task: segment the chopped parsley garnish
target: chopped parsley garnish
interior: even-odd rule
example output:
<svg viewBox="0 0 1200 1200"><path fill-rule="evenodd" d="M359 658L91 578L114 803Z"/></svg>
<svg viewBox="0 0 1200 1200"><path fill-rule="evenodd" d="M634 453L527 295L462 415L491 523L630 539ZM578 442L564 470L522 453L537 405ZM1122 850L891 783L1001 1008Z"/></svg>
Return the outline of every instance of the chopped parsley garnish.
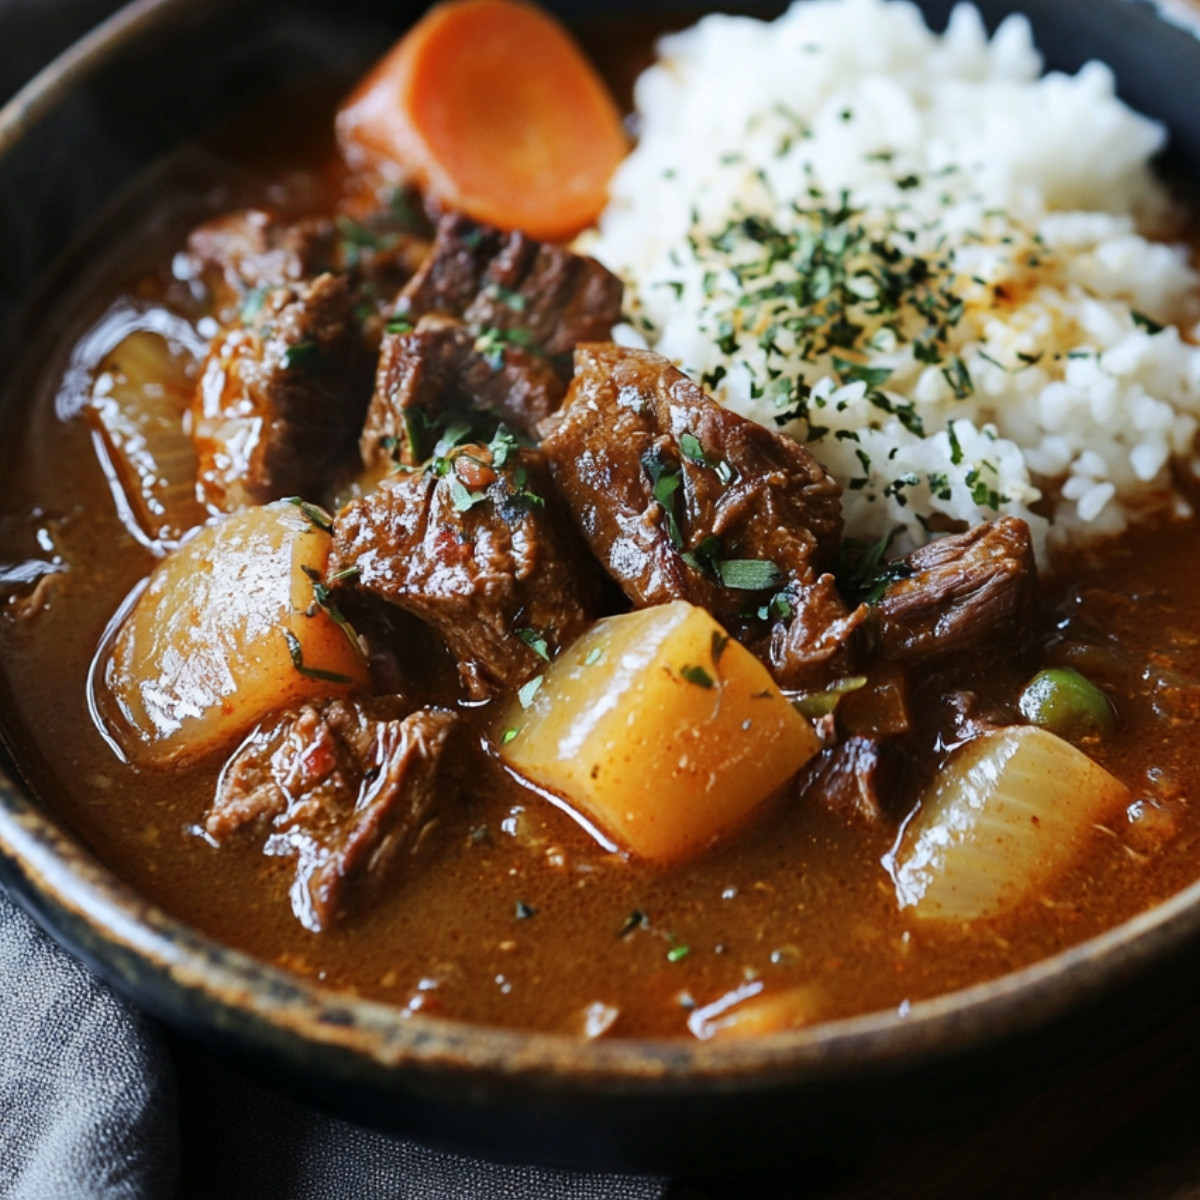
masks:
<svg viewBox="0 0 1200 1200"><path fill-rule="evenodd" d="M494 282L489 289L491 295L498 301L514 311L519 312L525 311L527 304L526 297L521 293Z"/></svg>
<svg viewBox="0 0 1200 1200"><path fill-rule="evenodd" d="M588 653L584 660L584 665L589 666L598 664L604 659L604 651L599 647L593 647Z"/></svg>
<svg viewBox="0 0 1200 1200"><path fill-rule="evenodd" d="M719 631L713 630L711 638L711 656L714 666L716 666L730 640L729 635Z"/></svg>
<svg viewBox="0 0 1200 1200"><path fill-rule="evenodd" d="M776 587L783 581L783 574L775 564L767 560L745 559L726 559L715 562L716 570L722 584L727 587L739 590L756 591L765 590Z"/></svg>
<svg viewBox="0 0 1200 1200"><path fill-rule="evenodd" d="M1009 498L990 486L983 480L981 469L973 468L967 473L966 482L971 491L972 499L976 505L998 510L1002 504L1008 502Z"/></svg>
<svg viewBox="0 0 1200 1200"><path fill-rule="evenodd" d="M617 938L624 938L639 929L649 928L649 921L647 916L641 909L635 909L626 919L617 933Z"/></svg>
<svg viewBox="0 0 1200 1200"><path fill-rule="evenodd" d="M1142 329L1152 335L1160 333L1165 329L1165 325L1158 322L1136 310L1131 310L1131 317L1135 326Z"/></svg>
<svg viewBox="0 0 1200 1200"><path fill-rule="evenodd" d="M890 378L893 372L891 368L885 367L872 367L862 364L855 363L835 355L832 359L832 364L835 370L841 378L843 382L852 381L865 383L869 389L878 388Z"/></svg>
<svg viewBox="0 0 1200 1200"><path fill-rule="evenodd" d="M320 572L308 566L303 566L302 570L312 583L315 609L321 611L340 629L355 655L361 660L365 660L365 655L357 635L350 623L341 612L333 598L329 586L322 578ZM331 578L330 582L339 582L357 576L360 570L356 565L343 570Z"/></svg>
<svg viewBox="0 0 1200 1200"><path fill-rule="evenodd" d="M942 370L942 374L951 388L956 400L963 400L969 398L974 392L974 386L968 368L960 356L954 354Z"/></svg>
<svg viewBox="0 0 1200 1200"><path fill-rule="evenodd" d="M681 452L684 458L698 466L711 469L715 472L722 483L727 484L732 480L733 474L731 466L723 460L713 460L705 452L698 438L689 431L684 431L679 438L679 444Z"/></svg>
<svg viewBox="0 0 1200 1200"><path fill-rule="evenodd" d="M397 335L411 333L415 328L412 322L407 316L393 315L386 320L385 329L387 333Z"/></svg>
<svg viewBox="0 0 1200 1200"><path fill-rule="evenodd" d="M715 681L712 675L703 667L691 665L685 665L680 670L679 674L685 681L705 689L712 689L715 685Z"/></svg>
<svg viewBox="0 0 1200 1200"><path fill-rule="evenodd" d="M506 328L486 327L477 330L474 350L482 356L495 371L503 368L506 349L511 346L531 351L537 351L536 343L530 330L520 327Z"/></svg>
<svg viewBox="0 0 1200 1200"><path fill-rule="evenodd" d="M461 419L454 419L447 425L433 449L432 453L435 458L442 458L448 455L450 451L466 439L472 432L473 427L469 421Z"/></svg>
<svg viewBox="0 0 1200 1200"><path fill-rule="evenodd" d="M298 509L309 522L313 526L319 530L328 533L333 533L333 517L329 512L320 506L306 501L298 496L284 498L284 502L292 505Z"/></svg>
<svg viewBox="0 0 1200 1200"><path fill-rule="evenodd" d="M690 947L686 945L676 945L669 949L666 956L668 961L672 963L677 963L686 957L690 952Z"/></svg>
<svg viewBox="0 0 1200 1200"><path fill-rule="evenodd" d="M354 682L352 678L335 672L323 670L306 666L304 662L302 645L299 639L292 631L285 628L282 632L287 644L292 663L297 672L308 678L338 684L350 684Z"/></svg>
<svg viewBox="0 0 1200 1200"><path fill-rule="evenodd" d="M315 341L307 340L296 343L286 349L283 358L283 364L286 369L293 370L314 371L323 365L323 356L320 348Z"/></svg>
<svg viewBox="0 0 1200 1200"><path fill-rule="evenodd" d="M417 406L411 406L402 410L402 416L405 438L410 458L415 462L424 462L432 452L435 439L436 428L430 421L425 411Z"/></svg>
<svg viewBox="0 0 1200 1200"><path fill-rule="evenodd" d="M817 719L833 712L844 695L862 689L867 683L867 676L854 676L837 681L822 691L804 696L795 702L795 708L805 716L811 719Z"/></svg>
<svg viewBox="0 0 1200 1200"><path fill-rule="evenodd" d="M515 630L516 635L540 657L548 662L550 658L546 637L533 628L526 627Z"/></svg>
<svg viewBox="0 0 1200 1200"><path fill-rule="evenodd" d="M260 285L251 289L246 295L239 310L239 316L242 323L246 325L250 324L253 320L263 309L269 290L266 286Z"/></svg>
<svg viewBox="0 0 1200 1200"><path fill-rule="evenodd" d="M512 479L511 498L519 503L523 504L530 508L545 508L545 498L528 487L528 474L524 466L518 466L512 473Z"/></svg>
<svg viewBox="0 0 1200 1200"><path fill-rule="evenodd" d="M520 731L519 728L511 727L504 730L501 736L500 744L503 746L508 744L517 737Z"/></svg>
<svg viewBox="0 0 1200 1200"><path fill-rule="evenodd" d="M515 907L515 914L516 918L522 920L531 918L536 915L537 909L531 905L521 900L517 900Z"/></svg>
<svg viewBox="0 0 1200 1200"><path fill-rule="evenodd" d="M510 457L516 453L520 445L515 435L502 424L497 429L488 447L492 465L498 469L504 467Z"/></svg>
<svg viewBox="0 0 1200 1200"><path fill-rule="evenodd" d="M876 604L888 585L894 581L911 577L914 569L904 560L886 561L886 553L900 528L896 528L875 542L867 543L846 537L839 548L834 570L839 589L848 604L854 606L861 603Z"/></svg>
<svg viewBox="0 0 1200 1200"><path fill-rule="evenodd" d="M667 461L656 446L641 455L641 464L651 481L653 497L663 509L667 523L668 535L673 546L678 550L682 548L683 542L676 515L675 495L682 481L682 473L679 464Z"/></svg>
<svg viewBox="0 0 1200 1200"><path fill-rule="evenodd" d="M524 684L517 692L519 702L523 708L528 709L532 703L544 680L544 675L537 675Z"/></svg>
<svg viewBox="0 0 1200 1200"><path fill-rule="evenodd" d="M486 500L486 494L481 491L470 491L452 469L448 476L448 485L452 506L456 512L462 513L468 511Z"/></svg>

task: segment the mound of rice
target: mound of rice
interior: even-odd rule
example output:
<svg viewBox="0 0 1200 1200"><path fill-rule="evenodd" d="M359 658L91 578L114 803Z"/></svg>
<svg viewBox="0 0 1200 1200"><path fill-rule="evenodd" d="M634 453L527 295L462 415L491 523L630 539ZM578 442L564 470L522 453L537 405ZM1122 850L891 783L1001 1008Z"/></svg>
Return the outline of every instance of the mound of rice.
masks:
<svg viewBox="0 0 1200 1200"><path fill-rule="evenodd" d="M1172 205L1148 168L1165 132L1118 101L1109 69L1092 63L1075 76L1044 74L1025 19L1010 17L990 40L975 8L959 6L943 36L929 32L915 6L890 0L801 0L775 23L717 15L661 42L659 62L636 85L641 140L614 180L611 202L586 249L626 279L629 341L655 348L703 383L724 405L802 439L843 485L848 535L872 541L896 531L895 549L921 543L931 533L1012 513L1030 521L1040 550L1118 531L1138 515L1184 504L1172 487L1172 464L1192 464L1200 405L1200 282L1185 249L1156 240L1171 232Z"/></svg>

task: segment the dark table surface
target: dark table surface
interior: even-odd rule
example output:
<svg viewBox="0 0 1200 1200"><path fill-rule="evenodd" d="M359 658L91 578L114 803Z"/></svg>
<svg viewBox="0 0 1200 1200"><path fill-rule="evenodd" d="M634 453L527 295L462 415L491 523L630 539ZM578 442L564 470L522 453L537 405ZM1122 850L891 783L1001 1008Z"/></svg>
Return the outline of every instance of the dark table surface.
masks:
<svg viewBox="0 0 1200 1200"><path fill-rule="evenodd" d="M878 1200L905 1197L1031 1196L1081 1200L1176 1200L1200 1196L1200 1008L1194 1008L1114 1054L1109 1053L1027 1099L952 1129L934 1127L899 1141L876 1129L864 1132L865 1150L851 1161L814 1163L799 1179L676 1180L668 1189L670 1200ZM265 1120L301 1155L305 1136L321 1118L299 1105L274 1095L231 1065L176 1038L171 1045L178 1069L181 1136L180 1199L226 1195L232 1178L252 1189ZM120 5L117 0L0 0L0 95L8 96L45 61ZM315 1179L294 1194L338 1196L337 1178L329 1178L321 1191ZM359 1147L373 1136L336 1124L331 1134ZM510 1178L503 1194L514 1197L534 1196L529 1183ZM233 1097L243 1120L230 1122L228 1109ZM593 1188L581 1186L579 1195L596 1195Z"/></svg>

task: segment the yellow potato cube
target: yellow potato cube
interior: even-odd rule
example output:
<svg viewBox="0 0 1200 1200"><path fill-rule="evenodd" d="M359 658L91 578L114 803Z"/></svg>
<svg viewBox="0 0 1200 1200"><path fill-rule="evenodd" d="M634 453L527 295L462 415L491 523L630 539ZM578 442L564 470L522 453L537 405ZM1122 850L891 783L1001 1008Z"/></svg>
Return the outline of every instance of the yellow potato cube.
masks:
<svg viewBox="0 0 1200 1200"><path fill-rule="evenodd" d="M755 809L815 754L820 746L812 728L777 689L763 665L702 609L679 601L599 621L548 669L538 690L522 689L527 708L515 704L505 719L502 754L512 767L537 784L560 795L621 846L651 861L676 862L700 851L746 822Z"/></svg>
<svg viewBox="0 0 1200 1200"><path fill-rule="evenodd" d="M235 742L272 711L312 697L330 695L369 680L368 670L350 636L318 602L315 586L323 577L330 551L330 536L293 504L280 502L240 512L205 528L166 557L154 572L118 631L103 674L105 693L96 700L120 746L133 758L162 763L191 759Z"/></svg>

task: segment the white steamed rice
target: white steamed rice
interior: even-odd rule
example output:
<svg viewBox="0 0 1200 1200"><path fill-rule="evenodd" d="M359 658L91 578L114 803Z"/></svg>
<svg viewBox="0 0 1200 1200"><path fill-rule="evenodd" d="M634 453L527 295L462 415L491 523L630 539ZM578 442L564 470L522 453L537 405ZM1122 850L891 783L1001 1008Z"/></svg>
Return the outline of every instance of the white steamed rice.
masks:
<svg viewBox="0 0 1200 1200"><path fill-rule="evenodd" d="M636 85L641 140L615 179L610 203L587 249L625 279L631 326L624 335L669 357L727 406L775 428L780 417L843 484L848 535L871 541L897 530L896 549L924 541L929 532L1012 513L1031 522L1039 548L1119 531L1137 514L1183 504L1170 485L1172 462L1192 462L1200 402L1200 280L1183 248L1158 241L1174 214L1148 163L1164 142L1164 131L1117 100L1110 70L1092 63L1075 76L1044 74L1025 19L1012 16L990 40L974 7L959 5L944 36L930 33L915 6L890 0L801 0L775 23L717 15L660 42L660 60Z"/></svg>

